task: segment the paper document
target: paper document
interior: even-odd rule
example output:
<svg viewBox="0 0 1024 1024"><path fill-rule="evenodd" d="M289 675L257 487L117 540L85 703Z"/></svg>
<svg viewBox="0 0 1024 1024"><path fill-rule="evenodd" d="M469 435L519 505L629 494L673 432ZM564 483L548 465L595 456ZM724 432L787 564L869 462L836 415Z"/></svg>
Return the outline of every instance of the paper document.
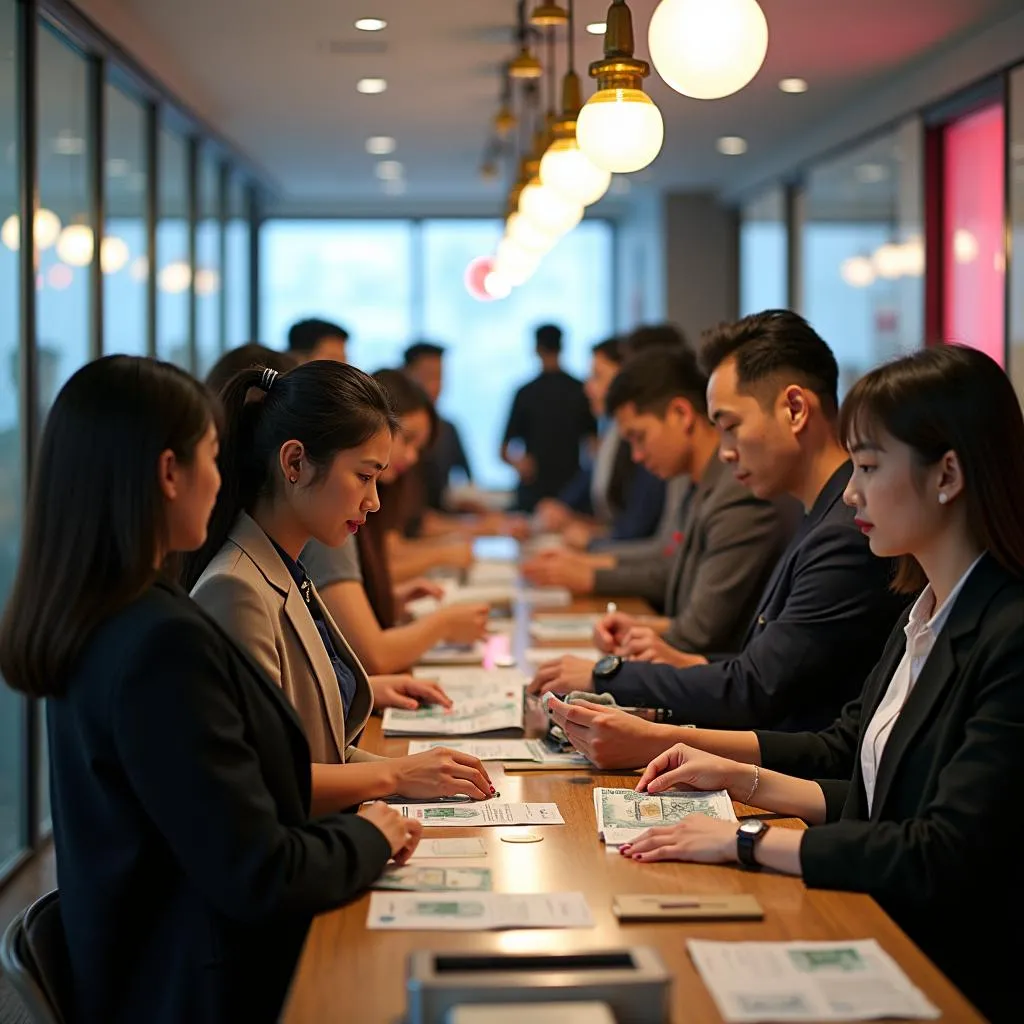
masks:
<svg viewBox="0 0 1024 1024"><path fill-rule="evenodd" d="M541 740L483 740L473 741L457 740L447 743L443 741L409 741L408 754L415 754L439 747L447 747L475 757L482 761L510 762L516 765L527 762L539 765L592 767L586 756L573 751L563 753L553 750Z"/></svg>
<svg viewBox="0 0 1024 1024"><path fill-rule="evenodd" d="M572 594L567 588L557 587L544 587L540 588L525 588L521 593L522 600L533 609L554 608L568 607L572 602Z"/></svg>
<svg viewBox="0 0 1024 1024"><path fill-rule="evenodd" d="M540 642L565 643L579 642L584 643L591 641L594 627L600 616L594 615L570 615L553 615L535 619L529 623L529 633L533 639Z"/></svg>
<svg viewBox="0 0 1024 1024"><path fill-rule="evenodd" d="M838 942L722 942L691 940L687 943L691 957L725 1021L741 1024L764 1021L843 1021L881 1018L934 1019L941 1014L910 981L896 962L873 940Z"/></svg>
<svg viewBox="0 0 1024 1024"><path fill-rule="evenodd" d="M382 718L382 731L385 736L407 735L436 736L468 735L507 730L522 730L524 723L523 690L519 687L512 687L502 691L479 697L465 697L448 691L454 703L450 710L437 705L426 705L414 710L386 708Z"/></svg>
<svg viewBox="0 0 1024 1024"><path fill-rule="evenodd" d="M441 643L436 645L421 656L418 662L422 665L481 665L484 659L485 649L483 643L467 644L449 644Z"/></svg>
<svg viewBox="0 0 1024 1024"><path fill-rule="evenodd" d="M529 666L534 667L567 656L579 658L595 662L603 657L603 653L592 647L580 646L578 647L532 647L527 649L524 654L524 659Z"/></svg>
<svg viewBox="0 0 1024 1024"><path fill-rule="evenodd" d="M487 855L485 846L482 840L476 837L461 839L439 838L425 838L420 841L410 860L418 860L469 859L482 858Z"/></svg>
<svg viewBox="0 0 1024 1024"><path fill-rule="evenodd" d="M658 795L637 792L633 790L595 787L593 793L598 832L606 844L612 848L633 841L648 828L675 824L694 813L728 821L737 821L731 800L725 791L701 792L675 792Z"/></svg>
<svg viewBox="0 0 1024 1024"><path fill-rule="evenodd" d="M593 921L583 893L480 893L472 895L452 894L429 896L412 893L389 893L375 892L371 896L366 928L373 930L484 930L540 928L591 928Z"/></svg>
<svg viewBox="0 0 1024 1024"><path fill-rule="evenodd" d="M392 804L393 808L404 816L420 821L424 827L467 827L565 824L556 803L506 803L494 800L485 802L424 804L420 803Z"/></svg>
<svg viewBox="0 0 1024 1024"><path fill-rule="evenodd" d="M436 680L454 700L465 697L480 697L525 688L530 681L529 677L516 669L504 668L485 669L477 666L442 666L434 668L422 666L413 669L413 674L416 678Z"/></svg>
<svg viewBox="0 0 1024 1024"><path fill-rule="evenodd" d="M518 582L519 570L515 563L511 561L489 560L482 560L474 563L467 572L466 579L467 585L474 586L505 585L514 585Z"/></svg>
<svg viewBox="0 0 1024 1024"><path fill-rule="evenodd" d="M450 891L463 891L482 892L492 890L492 873L488 868L404 865L389 867L373 886L374 889L383 890L431 892Z"/></svg>

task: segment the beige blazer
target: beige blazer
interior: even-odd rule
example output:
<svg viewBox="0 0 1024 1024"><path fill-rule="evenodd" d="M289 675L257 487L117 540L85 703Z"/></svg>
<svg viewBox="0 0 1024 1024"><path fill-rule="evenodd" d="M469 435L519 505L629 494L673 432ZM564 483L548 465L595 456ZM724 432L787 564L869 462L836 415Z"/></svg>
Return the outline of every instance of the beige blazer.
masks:
<svg viewBox="0 0 1024 1024"><path fill-rule="evenodd" d="M226 541L194 586L191 595L260 666L282 688L302 720L310 746L313 763L340 763L351 760L374 760L378 758L349 745L365 726L373 708L373 696L365 671L314 590L313 599L319 603L338 655L346 662L356 678L356 692L346 719L335 671L301 592L268 536L247 514L241 513Z"/></svg>

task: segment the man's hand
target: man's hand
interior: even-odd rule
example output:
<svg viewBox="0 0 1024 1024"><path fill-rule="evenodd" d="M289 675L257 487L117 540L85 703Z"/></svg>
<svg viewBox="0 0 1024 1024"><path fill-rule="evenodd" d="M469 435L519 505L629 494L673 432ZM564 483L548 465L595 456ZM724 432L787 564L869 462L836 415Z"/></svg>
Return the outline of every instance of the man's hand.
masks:
<svg viewBox="0 0 1024 1024"><path fill-rule="evenodd" d="M540 666L534 679L529 685L528 690L530 694L541 695L549 691L559 694L563 694L576 690L593 692L592 672L595 662L571 656L564 656Z"/></svg>
<svg viewBox="0 0 1024 1024"><path fill-rule="evenodd" d="M535 480L537 471L537 465L533 456L527 453L509 459L510 463L516 471L519 476L522 483L529 484Z"/></svg>
<svg viewBox="0 0 1024 1024"><path fill-rule="evenodd" d="M572 703L552 702L548 707L552 720L560 725L575 748L598 767L605 769L630 769L645 766L674 743L678 732L670 726L648 722L619 708L577 701Z"/></svg>
<svg viewBox="0 0 1024 1024"><path fill-rule="evenodd" d="M594 631L594 642L596 647L604 653L618 653L625 638L632 628L638 624L635 616L620 612L605 614L596 624Z"/></svg>
<svg viewBox="0 0 1024 1024"><path fill-rule="evenodd" d="M521 567L524 578L534 586L557 586L566 587L575 593L587 594L593 591L595 575L595 570L579 557L562 550L555 549L540 552Z"/></svg>
<svg viewBox="0 0 1024 1024"><path fill-rule="evenodd" d="M625 635L616 653L633 660L670 665L677 668L688 668L707 663L707 659L702 656L679 651L661 638L654 629L648 626L633 626Z"/></svg>

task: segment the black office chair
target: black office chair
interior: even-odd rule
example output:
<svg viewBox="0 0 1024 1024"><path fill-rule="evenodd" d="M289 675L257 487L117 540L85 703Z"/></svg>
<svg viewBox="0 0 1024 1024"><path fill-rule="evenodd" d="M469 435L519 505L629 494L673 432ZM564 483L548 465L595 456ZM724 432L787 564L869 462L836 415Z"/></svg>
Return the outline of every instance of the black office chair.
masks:
<svg viewBox="0 0 1024 1024"><path fill-rule="evenodd" d="M59 893L55 890L43 896L15 918L0 940L0 967L23 1002L33 1024L65 1024L66 1018L62 1008L69 1007L71 986L70 966L59 906Z"/></svg>

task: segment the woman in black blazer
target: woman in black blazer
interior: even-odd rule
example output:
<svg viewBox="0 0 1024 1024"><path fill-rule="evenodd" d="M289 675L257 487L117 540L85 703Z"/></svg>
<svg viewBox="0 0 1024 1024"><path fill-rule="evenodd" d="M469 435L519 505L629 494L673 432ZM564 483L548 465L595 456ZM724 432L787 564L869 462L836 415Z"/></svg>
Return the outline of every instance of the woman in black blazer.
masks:
<svg viewBox="0 0 1024 1024"><path fill-rule="evenodd" d="M1024 847L1024 819L1016 809L1024 779L1024 569L1024 421L1013 387L991 358L972 350L942 345L878 368L856 384L845 404L840 425L856 466L846 495L878 556L903 556L895 586L905 594L924 590L900 621L861 695L829 729L815 734L694 732L694 744L677 744L650 763L637 788L657 794L675 786L703 790L727 789L733 798L774 812L801 817L813 827L803 832L693 817L670 829L652 829L622 853L637 861L676 859L763 866L802 876L809 886L867 892L879 903L992 1020L1020 1020L1016 945L991 920L1015 921L1024 909L1024 881L1018 866Z"/></svg>
<svg viewBox="0 0 1024 1024"><path fill-rule="evenodd" d="M282 694L178 586L160 581L159 570L168 555L200 546L218 489L216 413L205 389L179 369L149 360L118 356L90 363L68 381L49 414L31 498L22 561L0 632L0 668L12 687L47 699L52 805L61 908L73 981L71 1019L74 1023L275 1021L311 919L368 888L393 854L403 861L416 845L419 830L383 804L310 821L310 754L299 720Z"/></svg>

